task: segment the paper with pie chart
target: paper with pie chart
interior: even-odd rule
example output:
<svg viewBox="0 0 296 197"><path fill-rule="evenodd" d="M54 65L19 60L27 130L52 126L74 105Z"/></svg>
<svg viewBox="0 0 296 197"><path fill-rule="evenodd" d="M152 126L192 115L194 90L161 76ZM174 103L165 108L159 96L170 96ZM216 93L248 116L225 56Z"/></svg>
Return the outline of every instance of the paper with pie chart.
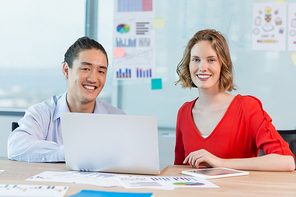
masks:
<svg viewBox="0 0 296 197"><path fill-rule="evenodd" d="M253 19L252 24L253 22L252 37L252 50L275 50L282 51L286 50L286 36L287 30L286 26L287 22L286 19L287 9L287 5L284 3L253 3Z"/></svg>
<svg viewBox="0 0 296 197"><path fill-rule="evenodd" d="M153 5L153 0L134 0L132 5L129 1L115 0L113 32L113 46L114 50L113 52L114 78L118 80L141 79L150 79L155 77L155 47L153 23L154 16ZM120 55L116 52L121 51Z"/></svg>

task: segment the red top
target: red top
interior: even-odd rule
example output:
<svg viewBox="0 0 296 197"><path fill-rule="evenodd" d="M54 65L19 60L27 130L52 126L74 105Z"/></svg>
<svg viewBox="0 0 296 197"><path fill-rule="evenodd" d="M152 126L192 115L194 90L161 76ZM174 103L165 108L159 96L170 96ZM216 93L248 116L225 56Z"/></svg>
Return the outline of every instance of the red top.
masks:
<svg viewBox="0 0 296 197"><path fill-rule="evenodd" d="M226 112L218 124L212 132L206 139L202 137L195 126L192 115L192 109L195 102L198 98L190 102L186 102L179 110L177 120L176 130L175 165L182 165L185 158L189 153L203 148L218 157L223 158L246 158L255 157L258 155L259 149L263 149L266 154L274 153L284 155L291 155L295 158L289 147L288 143L283 140L276 130L269 115L264 111L260 100L254 97L237 95L230 104Z"/></svg>

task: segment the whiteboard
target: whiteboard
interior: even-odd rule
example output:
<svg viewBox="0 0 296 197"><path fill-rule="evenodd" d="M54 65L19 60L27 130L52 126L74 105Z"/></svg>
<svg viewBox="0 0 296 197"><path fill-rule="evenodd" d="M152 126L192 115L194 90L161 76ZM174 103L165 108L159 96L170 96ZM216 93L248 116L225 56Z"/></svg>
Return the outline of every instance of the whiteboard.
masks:
<svg viewBox="0 0 296 197"><path fill-rule="evenodd" d="M157 117L159 127L168 128L175 128L178 109L187 101L195 99L198 95L197 89L182 89L180 84L174 85L177 79L176 68L182 57L184 49L189 39L199 30L208 28L217 30L224 34L227 38L234 67L234 81L238 88L236 91L232 91L231 94L253 95L262 101L264 110L272 117L273 123L278 130L289 130L296 129L296 66L294 65L290 55L295 51L259 51L252 50L253 3L262 3L258 0L212 0L208 1L200 0L179 0L177 1L165 0L158 1L154 0L155 17L164 17L165 21L165 27L161 29L155 29L156 61L156 77L162 79L162 90L151 90L151 79L141 80L119 81L117 84L117 98L118 106L128 114L133 115L151 115ZM292 0L286 0L287 3L292 3ZM275 1L268 1L267 2L272 3Z"/></svg>

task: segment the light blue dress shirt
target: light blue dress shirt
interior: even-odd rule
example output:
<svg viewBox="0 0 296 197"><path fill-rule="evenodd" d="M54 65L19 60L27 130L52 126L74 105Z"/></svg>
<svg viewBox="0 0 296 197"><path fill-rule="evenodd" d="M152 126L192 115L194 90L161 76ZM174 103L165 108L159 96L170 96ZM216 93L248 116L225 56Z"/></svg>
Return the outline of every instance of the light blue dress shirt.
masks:
<svg viewBox="0 0 296 197"><path fill-rule="evenodd" d="M69 111L66 100L66 92L62 95L55 95L50 99L32 106L27 109L23 118L18 121L19 127L12 132L9 137L7 147L9 159L14 160L32 162L56 162L65 161L64 149L61 129L60 120L61 114ZM123 111L96 99L96 101L94 113L103 114L125 114Z"/></svg>

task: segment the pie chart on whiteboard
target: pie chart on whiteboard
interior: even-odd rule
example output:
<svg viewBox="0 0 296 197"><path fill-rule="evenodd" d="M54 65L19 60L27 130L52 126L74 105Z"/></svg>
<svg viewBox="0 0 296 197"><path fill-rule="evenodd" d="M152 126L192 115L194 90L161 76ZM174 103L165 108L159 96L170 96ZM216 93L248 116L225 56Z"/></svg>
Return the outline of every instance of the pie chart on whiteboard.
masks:
<svg viewBox="0 0 296 197"><path fill-rule="evenodd" d="M126 24L121 24L117 26L117 31L122 34L127 33L130 31L130 26Z"/></svg>

